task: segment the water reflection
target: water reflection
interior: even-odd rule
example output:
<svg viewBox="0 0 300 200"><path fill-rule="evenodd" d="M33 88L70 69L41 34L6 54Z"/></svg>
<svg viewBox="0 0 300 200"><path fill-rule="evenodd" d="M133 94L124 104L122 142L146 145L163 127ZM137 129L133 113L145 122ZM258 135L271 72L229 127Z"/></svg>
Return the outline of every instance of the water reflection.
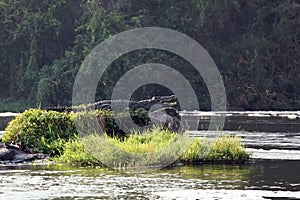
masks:
<svg viewBox="0 0 300 200"><path fill-rule="evenodd" d="M251 177L249 181L247 189L258 189L279 190L300 191L300 161L274 161L262 161L255 163L251 165Z"/></svg>
<svg viewBox="0 0 300 200"><path fill-rule="evenodd" d="M159 198L164 199L168 192L184 191L193 193L205 190L224 193L224 200L228 191L239 191L239 195L242 193L247 196L247 191L252 190L265 190L300 191L300 185L299 172L300 161L261 161L247 165L209 165L187 166L181 166L149 172L143 173L122 172L108 169L77 168L64 166L20 167L16 166L12 169L6 166L2 166L0 172L0 199L6 197L28 199L100 199L115 198L132 199L149 197L150 199ZM291 192L284 192L285 196Z"/></svg>

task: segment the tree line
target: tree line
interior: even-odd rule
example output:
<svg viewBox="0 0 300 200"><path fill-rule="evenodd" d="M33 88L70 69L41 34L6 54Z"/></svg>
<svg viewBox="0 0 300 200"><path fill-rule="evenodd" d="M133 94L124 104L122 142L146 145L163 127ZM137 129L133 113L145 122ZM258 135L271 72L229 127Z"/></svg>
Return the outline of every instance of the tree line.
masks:
<svg viewBox="0 0 300 200"><path fill-rule="evenodd" d="M43 107L62 105L70 105L71 101L73 84L78 70L85 56L97 45L111 36L133 28L154 26L172 29L185 34L197 41L207 50L214 60L220 71L225 84L229 109L260 110L295 110L300 108L300 0L294 0L192 0L179 1L175 0L59 0L55 1L45 0L0 0L0 98L2 102L7 103L19 101L29 102L29 106L39 105ZM134 66L151 62L161 63L173 67L184 75L190 82L197 94L201 109L210 110L210 99L206 86L201 77L190 64L178 56L167 52L146 49L129 53L114 61L98 84L99 88L96 94L96 100L109 99L115 83L123 74ZM172 92L166 88L155 84L142 87L132 96L137 99L147 98L153 95L165 95Z"/></svg>

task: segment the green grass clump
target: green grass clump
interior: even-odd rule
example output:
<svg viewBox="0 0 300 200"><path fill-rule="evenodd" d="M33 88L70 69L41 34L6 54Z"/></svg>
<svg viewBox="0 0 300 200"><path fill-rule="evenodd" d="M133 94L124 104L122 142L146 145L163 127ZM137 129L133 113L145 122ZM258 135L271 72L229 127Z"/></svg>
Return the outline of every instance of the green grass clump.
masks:
<svg viewBox="0 0 300 200"><path fill-rule="evenodd" d="M73 141L66 144L67 149L63 155L55 161L72 164L87 165L85 164L99 165L100 163L107 166L124 168L131 167L158 166L160 165L165 166L169 165L175 162L187 163L206 162L246 162L249 158L249 154L245 152L245 148L241 144L239 137L223 136L218 136L212 140L201 138L191 139L184 135L179 135L166 130L160 130L159 128L155 128L142 133L134 133L123 141L118 138L113 138L105 136L93 135L87 136L77 141Z"/></svg>
<svg viewBox="0 0 300 200"><path fill-rule="evenodd" d="M185 163L206 162L244 162L250 159L250 155L245 151L245 147L241 143L240 137L227 135L223 135L221 136L217 136L213 139L201 138L196 138L191 145L186 151L180 160Z"/></svg>
<svg viewBox="0 0 300 200"><path fill-rule="evenodd" d="M85 148L83 142L78 139L74 140L71 140L68 142L64 144L64 152L61 156L55 157L54 156L53 161L57 162L61 162L66 163L72 165L99 165L100 167L101 163L98 160L94 158L90 152Z"/></svg>
<svg viewBox="0 0 300 200"><path fill-rule="evenodd" d="M5 131L2 141L6 143L11 143L18 144L21 150L28 152L35 153L44 153L52 155L62 154L64 143L76 137L76 130L73 119L72 115L66 113L62 113L53 111L48 111L37 109L30 109L18 115L15 119L10 122Z"/></svg>
<svg viewBox="0 0 300 200"><path fill-rule="evenodd" d="M137 131L133 134L123 139L116 137L110 137L106 135L90 135L83 138L78 141L83 143L86 151L89 155L87 157L91 155L98 161L107 166L120 168L137 167L149 166L168 165L178 159L188 142L181 142L184 137L166 130L162 130L157 127L150 130L145 131L141 133ZM61 161L66 162L65 158L72 157L73 152L69 151L63 155ZM82 165L87 165L83 161ZM66 163L70 163L68 159ZM72 155L65 155L69 153ZM75 163L81 163L76 161Z"/></svg>
<svg viewBox="0 0 300 200"><path fill-rule="evenodd" d="M104 165L114 167L131 167L144 165L152 163L153 161L149 156L149 154L154 154L160 149L164 147L175 135L171 135L160 143L158 137L163 134L159 134L148 137L135 135L127 138L123 141L116 137L112 138L107 135L102 136L98 135L90 135L85 137L81 139L74 140L69 142L64 145L64 154L58 157L54 158L54 161L61 162L73 165L79 165L83 166L88 165ZM154 157L154 155L150 155L150 157ZM148 157L144 156L148 154Z"/></svg>
<svg viewBox="0 0 300 200"><path fill-rule="evenodd" d="M170 145L171 142L179 136L175 133L171 132L167 130L162 130L159 128L155 128L150 130L146 130L143 134L136 132L128 137L126 138L122 141L115 137L116 138L107 138L108 140L118 148L119 148L124 151L135 153L144 153L155 152L162 148L166 147L166 146Z"/></svg>
<svg viewBox="0 0 300 200"><path fill-rule="evenodd" d="M247 160L249 159L249 155L250 154L246 153L245 148L241 145L241 141L239 137L237 136L231 137L233 136L226 135L222 135L224 136L219 136L212 140L210 144L210 148L209 154L207 154L206 160L217 161L221 161L225 160L232 161L242 161Z"/></svg>

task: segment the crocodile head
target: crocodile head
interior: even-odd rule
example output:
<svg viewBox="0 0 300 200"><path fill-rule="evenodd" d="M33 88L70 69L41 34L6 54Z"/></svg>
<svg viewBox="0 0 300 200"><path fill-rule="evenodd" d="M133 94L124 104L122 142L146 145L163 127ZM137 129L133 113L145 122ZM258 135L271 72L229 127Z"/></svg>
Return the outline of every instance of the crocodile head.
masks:
<svg viewBox="0 0 300 200"><path fill-rule="evenodd" d="M151 101L154 103L159 103L164 105L168 105L172 106L176 105L177 100L177 96L175 95L170 95L168 96L156 96L152 97Z"/></svg>

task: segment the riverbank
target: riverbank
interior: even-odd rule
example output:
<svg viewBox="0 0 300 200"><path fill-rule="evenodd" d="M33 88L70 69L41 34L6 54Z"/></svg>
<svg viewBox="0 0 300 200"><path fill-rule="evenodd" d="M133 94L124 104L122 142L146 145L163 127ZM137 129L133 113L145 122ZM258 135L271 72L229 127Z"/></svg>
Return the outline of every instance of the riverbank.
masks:
<svg viewBox="0 0 300 200"><path fill-rule="evenodd" d="M189 131L189 137L201 137L212 138L218 135L226 135L237 136L241 138L241 144L246 147L246 152L251 155L250 159L287 160L300 160L300 149L299 142L300 138L299 133L300 130L299 125L300 125L298 117L291 117L294 116L298 116L300 112L282 111L254 111L244 112L238 111L232 112L228 111L226 114L226 118L230 117L231 114L235 118L233 126L228 128L228 131ZM3 131L10 119L5 117L11 117L15 118L19 113L0 113L0 121L3 125L2 131L0 131L0 139L4 132ZM199 111L190 113L195 118L201 116L200 123L208 121L201 118L208 118L212 112L202 112ZM242 128L237 131L234 127L245 127L246 123L250 123L247 126L249 130L243 130ZM278 133L278 126L286 127L290 127L283 130ZM262 125L264 126L264 131L254 131ZM220 113L213 113L216 114L224 114L224 112ZM232 121L232 118L228 119Z"/></svg>

